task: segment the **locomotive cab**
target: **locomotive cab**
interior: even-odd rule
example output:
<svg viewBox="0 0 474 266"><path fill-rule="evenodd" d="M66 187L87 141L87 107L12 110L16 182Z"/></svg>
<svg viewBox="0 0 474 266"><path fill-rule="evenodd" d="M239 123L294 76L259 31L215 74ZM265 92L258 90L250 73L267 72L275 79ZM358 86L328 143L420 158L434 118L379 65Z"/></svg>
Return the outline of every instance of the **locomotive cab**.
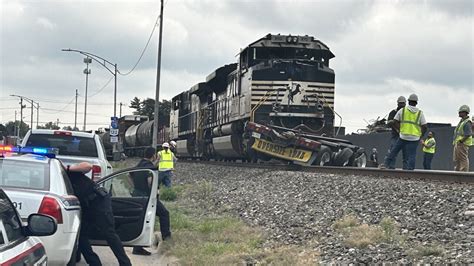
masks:
<svg viewBox="0 0 474 266"><path fill-rule="evenodd" d="M334 72L329 66L329 60L335 57L326 45L310 36L301 36L267 35L267 36L251 44L240 53L241 72L245 81L245 76L251 78L250 90L252 107L250 121L292 129L310 133L332 136L334 129L334 115L333 111L334 103Z"/></svg>

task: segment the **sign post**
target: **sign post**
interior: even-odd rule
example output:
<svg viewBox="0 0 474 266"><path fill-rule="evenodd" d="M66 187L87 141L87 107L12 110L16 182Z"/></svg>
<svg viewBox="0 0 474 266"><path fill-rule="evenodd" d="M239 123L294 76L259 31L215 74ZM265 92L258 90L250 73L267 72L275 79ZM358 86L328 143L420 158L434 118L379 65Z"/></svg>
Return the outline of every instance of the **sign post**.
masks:
<svg viewBox="0 0 474 266"><path fill-rule="evenodd" d="M111 143L118 143L119 128L118 127L118 118L116 117L111 117L110 133L110 139Z"/></svg>

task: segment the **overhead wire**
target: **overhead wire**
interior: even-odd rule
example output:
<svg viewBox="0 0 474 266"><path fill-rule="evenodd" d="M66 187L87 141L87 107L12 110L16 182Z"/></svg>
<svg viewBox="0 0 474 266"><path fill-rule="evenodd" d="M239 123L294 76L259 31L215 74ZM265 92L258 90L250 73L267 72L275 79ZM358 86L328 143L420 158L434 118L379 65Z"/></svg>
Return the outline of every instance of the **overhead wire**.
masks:
<svg viewBox="0 0 474 266"><path fill-rule="evenodd" d="M114 77L113 75L106 83L103 87L91 95L86 96L89 98L93 97L98 94L107 87L107 85L111 82Z"/></svg>
<svg viewBox="0 0 474 266"><path fill-rule="evenodd" d="M137 61L130 71L129 71L126 73L121 73L118 69L118 73L123 76L126 76L132 73L138 65L140 62L144 54L147 49L153 35L156 29L159 24L159 21L161 17L161 14L159 14L154 24L154 26L151 32L146 44L141 53ZM168 0L164 3L164 5L165 7L168 1Z"/></svg>
<svg viewBox="0 0 474 266"><path fill-rule="evenodd" d="M53 114L57 113L62 112L75 100L75 96L74 96L69 103L68 103L62 108L58 110L58 109L42 108L41 107L42 111L47 110L57 110L54 112L49 112L45 111L45 113L52 114Z"/></svg>

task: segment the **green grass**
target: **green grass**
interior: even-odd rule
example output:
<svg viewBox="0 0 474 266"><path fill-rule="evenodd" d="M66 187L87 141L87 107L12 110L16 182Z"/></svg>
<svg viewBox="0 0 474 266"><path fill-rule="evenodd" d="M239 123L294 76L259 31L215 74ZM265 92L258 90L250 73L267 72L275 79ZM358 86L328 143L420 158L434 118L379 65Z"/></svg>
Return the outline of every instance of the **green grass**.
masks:
<svg viewBox="0 0 474 266"><path fill-rule="evenodd" d="M416 258L427 256L435 256L439 257L444 255L445 251L442 247L434 245L422 245L415 247L410 253L410 255L413 257L418 257Z"/></svg>
<svg viewBox="0 0 474 266"><path fill-rule="evenodd" d="M365 248L371 245L375 245L380 243L384 243L397 245L401 245L404 243L404 239L399 233L399 226L394 219L387 217L383 218L379 224L367 225L369 224L361 224L354 215L347 215L338 220L333 224L333 228L344 235L344 242L348 247Z"/></svg>
<svg viewBox="0 0 474 266"><path fill-rule="evenodd" d="M162 247L164 254L173 256L179 259L179 264L184 265L240 265L250 263L281 265L291 265L312 264L316 263L319 257L319 253L304 251L302 247L290 246L278 247L270 249L264 248L265 236L260 228L247 225L237 217L215 214L208 211L206 204L210 205L210 197L213 187L209 182L202 182L191 185L179 185L172 188L176 195L175 200L163 202L170 213L172 240L163 242ZM200 196L199 202L195 202L196 196ZM160 228L157 223L156 229Z"/></svg>
<svg viewBox="0 0 474 266"><path fill-rule="evenodd" d="M178 192L176 188L173 187L169 188L165 187L161 187L160 190L160 200L167 201L172 201L176 200Z"/></svg>

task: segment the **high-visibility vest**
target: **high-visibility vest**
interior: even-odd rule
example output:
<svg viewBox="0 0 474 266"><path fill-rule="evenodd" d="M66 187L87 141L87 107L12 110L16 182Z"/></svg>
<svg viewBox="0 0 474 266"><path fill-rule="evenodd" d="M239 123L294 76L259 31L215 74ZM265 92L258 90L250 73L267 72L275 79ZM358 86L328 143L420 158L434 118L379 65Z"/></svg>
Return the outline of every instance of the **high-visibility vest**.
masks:
<svg viewBox="0 0 474 266"><path fill-rule="evenodd" d="M171 170L174 168L173 153L169 150L167 151L163 150L162 150L158 152L158 153L160 157L159 164L158 162L158 167L159 171L164 171Z"/></svg>
<svg viewBox="0 0 474 266"><path fill-rule="evenodd" d="M423 152L427 153L431 153L434 154L436 149L436 142L434 138L430 138L426 140L425 141L425 145L429 145L433 144L433 146L429 147L423 146Z"/></svg>
<svg viewBox="0 0 474 266"><path fill-rule="evenodd" d="M415 113L413 113L407 109L409 108L405 106L402 110L401 116L400 127L400 133L404 135L410 135L420 137L421 135L421 127L419 123L421 114L421 110L419 110Z"/></svg>
<svg viewBox="0 0 474 266"><path fill-rule="evenodd" d="M469 118L468 117L465 119L460 121L455 129L454 134L455 137L453 143L455 145L462 139L465 137L464 134L464 127L466 123L470 122ZM463 143L468 146L472 146L473 145L472 136L472 135L468 137Z"/></svg>

